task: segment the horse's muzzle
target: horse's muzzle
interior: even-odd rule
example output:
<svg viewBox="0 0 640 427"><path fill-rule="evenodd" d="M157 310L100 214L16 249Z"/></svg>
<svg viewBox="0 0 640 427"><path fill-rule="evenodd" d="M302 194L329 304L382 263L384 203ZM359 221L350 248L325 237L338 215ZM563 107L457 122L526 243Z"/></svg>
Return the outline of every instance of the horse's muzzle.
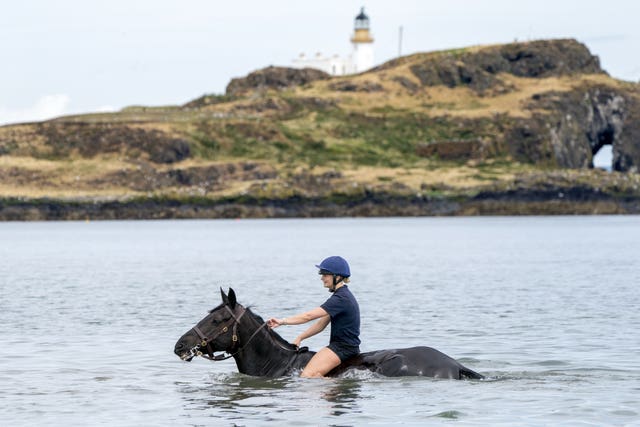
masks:
<svg viewBox="0 0 640 427"><path fill-rule="evenodd" d="M190 349L186 349L186 346L180 341L175 345L174 352L181 360L189 362L197 355L198 347L197 345Z"/></svg>
<svg viewBox="0 0 640 427"><path fill-rule="evenodd" d="M187 353L184 354L179 357L184 361L189 362L193 361L192 360L195 356L195 354Z"/></svg>

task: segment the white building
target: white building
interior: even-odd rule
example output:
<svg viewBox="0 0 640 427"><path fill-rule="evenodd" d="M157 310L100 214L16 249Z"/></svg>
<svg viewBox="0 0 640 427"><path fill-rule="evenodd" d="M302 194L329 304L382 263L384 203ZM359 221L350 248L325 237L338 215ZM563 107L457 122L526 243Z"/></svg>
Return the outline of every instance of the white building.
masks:
<svg viewBox="0 0 640 427"><path fill-rule="evenodd" d="M306 57L304 53L297 58L293 60L293 68L313 68L321 70L331 75L343 75L359 73L367 70L373 67L374 63L373 44L373 39L370 33L369 19L362 8L359 15L355 17L354 33L351 38L352 48L352 53L346 58L342 58L337 55L326 57L319 53L312 57Z"/></svg>

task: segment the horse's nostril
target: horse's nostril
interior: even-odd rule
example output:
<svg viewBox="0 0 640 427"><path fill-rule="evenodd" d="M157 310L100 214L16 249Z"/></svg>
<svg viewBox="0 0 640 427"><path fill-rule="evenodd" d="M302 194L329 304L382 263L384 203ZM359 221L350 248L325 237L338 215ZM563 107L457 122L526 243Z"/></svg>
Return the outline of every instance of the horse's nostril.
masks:
<svg viewBox="0 0 640 427"><path fill-rule="evenodd" d="M184 344L182 343L177 343L175 347L176 350L179 350L183 348L184 346Z"/></svg>

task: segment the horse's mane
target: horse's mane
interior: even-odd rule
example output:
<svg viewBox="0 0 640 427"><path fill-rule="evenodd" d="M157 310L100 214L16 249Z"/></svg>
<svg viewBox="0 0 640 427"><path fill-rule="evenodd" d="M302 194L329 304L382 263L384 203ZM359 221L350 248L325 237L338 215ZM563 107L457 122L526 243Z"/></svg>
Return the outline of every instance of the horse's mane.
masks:
<svg viewBox="0 0 640 427"><path fill-rule="evenodd" d="M289 342L283 338L276 332L270 328L267 327L265 328L272 338L277 341L283 346L293 351L297 351L297 347ZM251 310L251 306L246 306L245 309L250 314L253 319L261 325L265 323L262 317L258 315ZM225 303L221 303L221 304L210 310L209 313L212 313L225 305Z"/></svg>
<svg viewBox="0 0 640 427"><path fill-rule="evenodd" d="M267 327L265 328L273 339L277 340L279 343L293 351L297 350L297 347L289 342L283 338L276 332L272 329ZM253 312L250 308L250 306L245 307L248 312L253 318L256 321L261 325L265 322L262 317Z"/></svg>

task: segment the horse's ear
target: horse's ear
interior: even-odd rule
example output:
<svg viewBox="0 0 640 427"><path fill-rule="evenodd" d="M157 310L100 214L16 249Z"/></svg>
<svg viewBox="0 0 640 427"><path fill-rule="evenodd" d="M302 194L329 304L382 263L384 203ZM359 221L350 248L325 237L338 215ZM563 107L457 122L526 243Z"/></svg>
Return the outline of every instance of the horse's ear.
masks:
<svg viewBox="0 0 640 427"><path fill-rule="evenodd" d="M237 301L235 292L234 291L231 287L229 290L228 299L228 305L233 309L234 309Z"/></svg>
<svg viewBox="0 0 640 427"><path fill-rule="evenodd" d="M224 292L221 286L220 291L222 300L224 304L228 304L229 302L229 300L227 296Z"/></svg>

